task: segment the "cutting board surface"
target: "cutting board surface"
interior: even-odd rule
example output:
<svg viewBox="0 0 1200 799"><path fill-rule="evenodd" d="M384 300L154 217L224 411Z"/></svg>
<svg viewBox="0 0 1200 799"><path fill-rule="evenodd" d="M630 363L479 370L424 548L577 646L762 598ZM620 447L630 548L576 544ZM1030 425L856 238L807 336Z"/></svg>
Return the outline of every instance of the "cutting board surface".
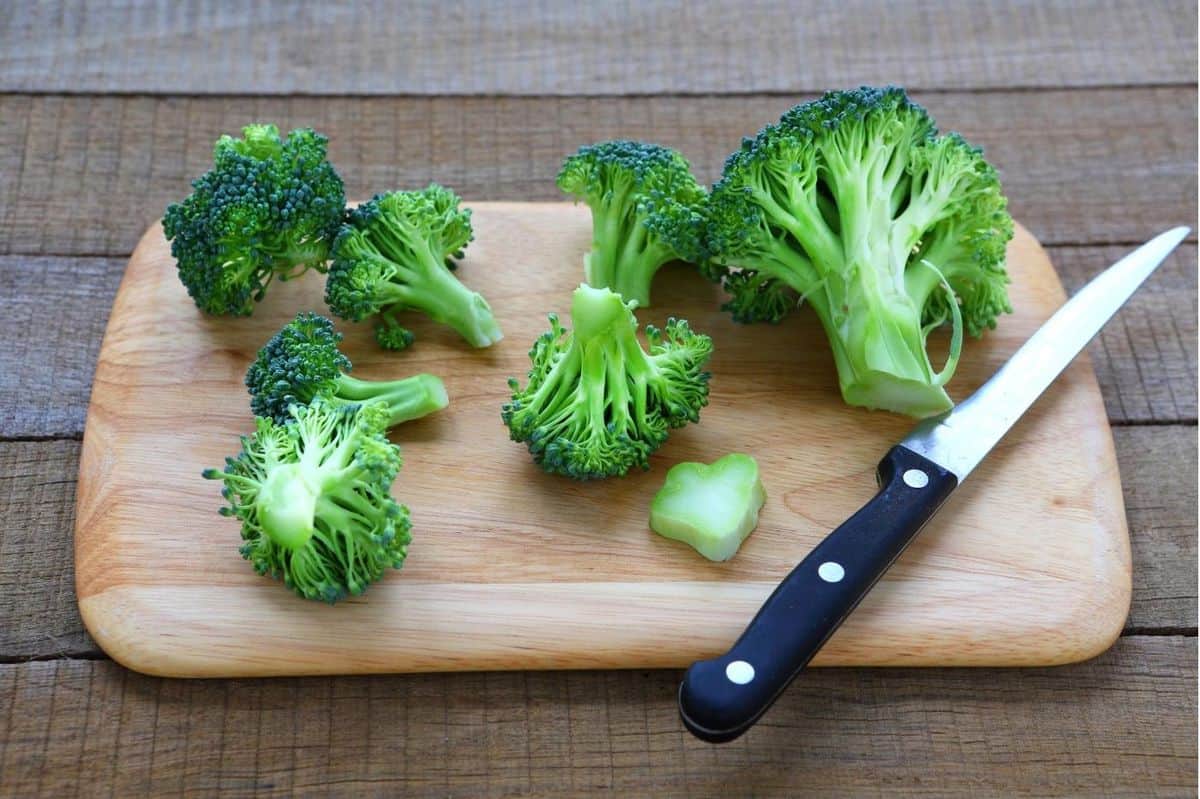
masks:
<svg viewBox="0 0 1200 799"><path fill-rule="evenodd" d="M274 581L257 576L238 553L238 523L218 515L220 485L200 478L203 467L220 465L253 425L241 377L258 347L299 310L323 311L321 275L274 284L251 318L207 318L197 311L180 284L159 225L150 228L133 254L112 311L97 368L82 450L75 548L78 600L88 631L113 658L138 671L181 677L448 670L682 666L725 650L779 580L827 533L873 494L877 459L912 426L904 417L846 407L839 398L831 355L815 318L804 310L778 326L739 326L718 309L722 293L683 265L670 265L655 279L654 307L636 312L643 325L678 314L715 339L711 402L699 423L674 432L646 473L586 485L542 473L499 421L508 376L525 377L528 349L552 310L565 317L591 236L588 210L566 204L474 203L476 235L457 274L490 300L507 337L489 350L471 350L448 329L410 315L418 342L405 354L384 353L373 342L371 326L339 323L357 377L393 378L426 371L443 376L451 399L449 409L393 431L406 462L392 493L411 508L414 538L406 564L357 598L331 606L300 600ZM1130 552L1116 462L1106 415L1090 364L1079 358L953 497L816 658L815 665L1040 665L1084 659L1105 649L1121 630L1130 598ZM648 506L671 464L685 460L710 461L733 450L757 457L768 496L758 527L732 561L716 565L647 529ZM1045 251L1021 228L1009 250L1014 313L981 340L968 340L950 393L959 400L979 385L1065 298Z"/></svg>

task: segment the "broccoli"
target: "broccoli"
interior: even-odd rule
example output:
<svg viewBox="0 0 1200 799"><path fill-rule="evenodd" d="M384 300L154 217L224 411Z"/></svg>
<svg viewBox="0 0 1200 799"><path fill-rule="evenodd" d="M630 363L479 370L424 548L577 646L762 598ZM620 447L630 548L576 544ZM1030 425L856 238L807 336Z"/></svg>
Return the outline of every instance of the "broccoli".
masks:
<svg viewBox="0 0 1200 799"><path fill-rule="evenodd" d="M703 210L706 193L693 177L688 162L679 152L656 144L619 140L585 146L567 159L556 181L561 190L584 201L591 208L593 221L593 249L584 257L586 281L592 286L609 288L642 307L649 306L652 277L664 264L675 259L693 262L702 261Z"/></svg>
<svg viewBox="0 0 1200 799"><path fill-rule="evenodd" d="M380 579L387 567L401 568L411 539L409 510L392 499L389 490L401 466L400 450L384 436L388 412L381 404L335 406L318 399L308 406L292 405L290 422L282 425L269 418L257 417L254 435L241 437L242 450L236 458L227 458L224 470L206 469L202 476L224 481L222 494L230 505L221 508L222 515L237 517L242 522L242 556L252 563L258 573L280 579L300 596L332 603L347 596L361 594L368 585Z"/></svg>
<svg viewBox="0 0 1200 799"><path fill-rule="evenodd" d="M480 294L471 291L458 280L447 265L448 259L459 256L472 237L471 210L459 208L461 200L455 193L434 183L421 191L397 191L381 194L351 211L333 246L333 260L327 279L325 300L334 314L349 321L357 322L378 313L382 321L375 331L379 344L388 349L404 349L412 343L413 335L398 324L393 314L403 310L419 310L438 322L449 325L475 347L487 347L499 341L503 336L488 304Z"/></svg>
<svg viewBox="0 0 1200 799"><path fill-rule="evenodd" d="M351 362L338 348L343 335L336 332L330 320L315 313L302 313L276 333L260 351L244 377L251 397L251 409L256 416L270 417L280 424L285 424L292 418L288 407L294 404L308 404L318 397L333 405L383 403L388 408L387 427L424 416L447 406L448 398L442 381L434 375L422 374L394 381L376 381L356 379L346 374L351 368Z"/></svg>
<svg viewBox="0 0 1200 799"><path fill-rule="evenodd" d="M309 129L296 129L283 141L275 125L254 124L243 128L243 140L224 135L215 143L213 168L192 183L193 193L181 203L170 204L162 221L181 279L198 308L217 315L249 315L273 278L291 279L311 268L322 271L342 219L345 204L342 180L326 158L327 138Z"/></svg>
<svg viewBox="0 0 1200 799"><path fill-rule="evenodd" d="M664 443L669 430L698 420L700 409L707 404L709 373L703 370L713 350L710 337L692 331L685 320L670 319L664 332L647 324L648 355L636 337L637 323L630 304L608 289L582 285L574 292L571 313L574 331L565 331L554 314L549 315L551 329L537 339L530 353L532 365L527 386L522 390L515 379L508 380L513 399L502 407L502 419L514 441L525 442L534 459L544 470L582 480L624 475L634 466L648 469L648 457Z"/></svg>
<svg viewBox="0 0 1200 799"><path fill-rule="evenodd" d="M669 470L663 486L655 496L651 505L650 527L662 536L687 543L710 561L725 561L733 557L743 541L757 525L759 512L766 498L757 463L750 455L731 453L710 464L687 462L677 464Z"/></svg>
<svg viewBox="0 0 1200 799"><path fill-rule="evenodd" d="M803 301L812 306L824 327L834 355L843 396L847 403L925 417L953 407L944 387L957 367L963 329L976 336L995 325L998 314L1011 311L1006 289L1005 250L1014 230L996 172L984 159L983 153L955 133L938 137L934 121L899 88L866 88L825 94L819 99L793 108L730 156L710 196L706 246L712 254L711 272L733 297L726 306L738 321L779 321ZM953 326L950 354L942 371L935 371L925 347L930 331L948 322Z"/></svg>

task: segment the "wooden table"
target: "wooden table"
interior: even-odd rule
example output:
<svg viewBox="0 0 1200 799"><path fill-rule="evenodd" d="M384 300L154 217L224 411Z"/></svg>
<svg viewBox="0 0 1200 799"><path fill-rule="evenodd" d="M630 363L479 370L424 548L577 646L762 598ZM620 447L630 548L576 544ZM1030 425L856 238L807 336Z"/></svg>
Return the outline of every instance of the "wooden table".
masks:
<svg viewBox="0 0 1200 799"><path fill-rule="evenodd" d="M108 661L82 628L73 593L72 522L80 437L97 347L125 260L142 230L207 167L214 137L254 119L326 132L351 196L438 179L472 199L551 199L560 158L582 143L622 135L681 147L708 181L738 139L819 90L868 82L905 83L942 123L983 144L1002 172L1014 213L1046 244L1070 291L1151 233L1196 220L1196 6L1188 2L1017 2L1008 7L901 0L878 8L865 1L603 4L570 14L553 2L421 3L400 12L377 3L357 13L320 4L266 3L242 14L211 3L106 2L25 4L0 18L0 516L0 795L272 794L454 796L1031 795L1194 796L1196 775L1197 253L1194 236L1090 347L1116 437L1134 552L1134 600L1125 633L1109 652L1089 663L1046 670L826 670L809 673L748 736L724 748L692 741L675 718L675 671L512 673L270 680L176 681L142 677Z"/></svg>

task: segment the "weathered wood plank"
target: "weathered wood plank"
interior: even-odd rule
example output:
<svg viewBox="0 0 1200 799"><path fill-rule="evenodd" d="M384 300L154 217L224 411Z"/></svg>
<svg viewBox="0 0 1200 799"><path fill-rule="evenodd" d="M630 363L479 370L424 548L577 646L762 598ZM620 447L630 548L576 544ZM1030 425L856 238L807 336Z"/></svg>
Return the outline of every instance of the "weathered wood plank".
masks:
<svg viewBox="0 0 1200 799"><path fill-rule="evenodd" d="M0 512L8 522L0 528L0 614L0 658L62 656L100 651L84 630L76 602L73 548L74 510L80 441L60 441L0 443Z"/></svg>
<svg viewBox="0 0 1200 799"><path fill-rule="evenodd" d="M1088 350L1097 373L1110 419L1126 422L1167 422L1197 419L1197 246L1186 244L1178 248L1114 318ZM1049 254L1070 294L1133 248L1125 247L1053 247Z"/></svg>
<svg viewBox="0 0 1200 799"><path fill-rule="evenodd" d="M1195 82L1196 6L1179 0L1142 4L1128 0L950 4L919 0L889 3L884 9L869 0L817 0L801 8L766 0L639 3L562 4L541 0L493 2L418 2L397 7L377 1L353 8L278 0L248 8L218 4L60 0L20 5L0 29L0 90L21 91L298 94L619 94L813 91L855 82L895 82L922 88L1032 87Z"/></svg>
<svg viewBox="0 0 1200 799"><path fill-rule="evenodd" d="M1123 481L1123 492L1131 535L1134 568L1132 610L1126 627L1138 628L1145 625L1169 627L1173 622L1181 628L1195 628L1197 614L1197 431L1195 427L1157 426L1113 428L1114 442Z"/></svg>
<svg viewBox="0 0 1200 799"><path fill-rule="evenodd" d="M354 198L399 186L419 186L436 179L472 199L559 199L553 180L564 156L582 144L615 136L657 140L683 150L704 182L716 178L726 155L746 136L805 96L736 96L732 97L524 98L240 98L0 96L0 152L12 148L0 186L0 253L125 256L168 203L187 195L189 180L211 166L211 146L216 137L252 121L271 120L286 128L311 124L331 137L331 155ZM1196 216L1196 95L1194 87L918 95L947 129L957 129L987 148L991 160L1001 169L1014 214L1044 243L1100 244L1139 241L1167 225L1187 222Z"/></svg>
<svg viewBox="0 0 1200 799"><path fill-rule="evenodd" d="M940 796L1179 796L1195 789L1196 638L1156 637L1124 638L1108 653L1089 663L1046 670L814 670L794 685L746 738L721 748L702 744L683 731L675 711L676 671L437 675L246 681L164 681L127 672L110 662L68 660L0 666L0 703L12 716L0 730L5 792L13 795L140 794L188 790L207 796L221 789L239 795L568 796L612 795L699 796L893 795Z"/></svg>
<svg viewBox="0 0 1200 799"><path fill-rule="evenodd" d="M79 445L75 440L40 442L0 442L0 517L20 521L0 528L0 584L10 587L0 595L0 659L28 658L99 652L83 627L75 600L72 550L75 490ZM1134 426L1114 430L1133 549L1133 602L1126 629L1138 631L1194 629L1196 621L1196 476L1197 432L1195 426Z"/></svg>
<svg viewBox="0 0 1200 799"><path fill-rule="evenodd" d="M125 266L124 259L70 258L22 256L0 256L0 293L5 311L0 317L0 336L7 342L0 352L0 408L0 436L77 436L81 433L100 345L113 299Z"/></svg>

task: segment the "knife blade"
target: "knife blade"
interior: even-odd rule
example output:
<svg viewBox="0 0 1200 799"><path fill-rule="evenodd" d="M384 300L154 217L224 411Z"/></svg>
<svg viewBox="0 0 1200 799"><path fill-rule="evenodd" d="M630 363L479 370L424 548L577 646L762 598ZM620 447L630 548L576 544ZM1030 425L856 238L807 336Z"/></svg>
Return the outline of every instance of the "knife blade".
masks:
<svg viewBox="0 0 1200 799"><path fill-rule="evenodd" d="M734 740L751 727L791 683L955 489L1190 231L1179 227L1164 232L1112 265L1073 296L977 391L946 414L923 421L885 455L877 467L878 492L870 501L818 544L781 582L727 653L713 659L697 661L688 668L679 687L678 702L683 723L697 738L714 743Z"/></svg>

